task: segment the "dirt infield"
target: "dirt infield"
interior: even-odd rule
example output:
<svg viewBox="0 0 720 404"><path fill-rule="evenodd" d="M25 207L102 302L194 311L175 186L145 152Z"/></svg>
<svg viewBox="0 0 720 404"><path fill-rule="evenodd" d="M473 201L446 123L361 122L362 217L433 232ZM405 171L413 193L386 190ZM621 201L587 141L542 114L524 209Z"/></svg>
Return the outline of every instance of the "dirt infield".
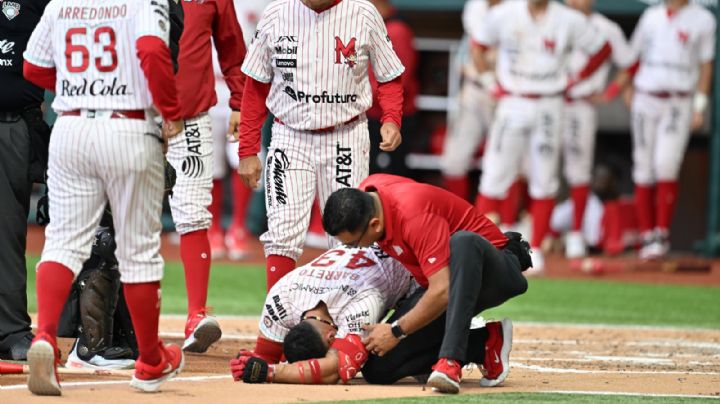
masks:
<svg viewBox="0 0 720 404"><path fill-rule="evenodd" d="M552 391L611 392L720 396L720 330L692 330L628 327L521 324L515 326L511 373L502 387L484 389L477 385L480 374L478 370L466 370L462 388L462 394ZM409 378L393 386L370 386L358 378L346 386L247 385L233 382L229 376L227 361L240 348L252 346L257 330L257 320L220 318L225 335L221 341L205 355L190 354L186 356L186 366L180 380L165 384L162 393L149 397L135 392L127 386L128 379L102 376L75 376L62 378L66 400L75 403L95 403L99 401L110 404L144 402L176 404L178 400L218 404L236 402L241 398L257 403L268 403L385 398L412 396L428 396L436 394ZM25 403L48 402L43 398L31 396L24 386L25 376L0 376L0 400L4 403ZM180 342L183 319L163 318L161 328L167 341ZM69 349L68 340L64 340L64 353Z"/></svg>

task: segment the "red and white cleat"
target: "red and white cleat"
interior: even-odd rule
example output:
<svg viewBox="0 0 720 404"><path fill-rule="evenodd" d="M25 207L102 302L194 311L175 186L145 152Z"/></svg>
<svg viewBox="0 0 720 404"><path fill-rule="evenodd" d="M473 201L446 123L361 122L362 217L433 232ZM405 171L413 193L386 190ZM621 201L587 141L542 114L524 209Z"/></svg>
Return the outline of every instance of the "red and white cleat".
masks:
<svg viewBox="0 0 720 404"><path fill-rule="evenodd" d="M490 322L485 325L488 331L488 338L485 349L485 356L483 364L484 372L484 376L480 381L480 385L484 387L493 387L498 385L506 379L510 369L509 354L512 348L512 324L511 320L506 318L499 322Z"/></svg>
<svg viewBox="0 0 720 404"><path fill-rule="evenodd" d="M46 396L61 396L61 390L57 370L59 359L59 354L53 339L44 333L39 333L34 339L28 352L27 357L30 371L27 384L32 394Z"/></svg>
<svg viewBox="0 0 720 404"><path fill-rule="evenodd" d="M130 383L131 387L135 388L144 392L157 392L163 383L173 377L179 374L184 366L184 357L183 353L177 345L171 344L163 346L161 341L159 348L161 351L162 358L160 363L154 366L143 363L141 359L135 362L135 373Z"/></svg>
<svg viewBox="0 0 720 404"><path fill-rule="evenodd" d="M228 258L232 260L241 260L249 254L249 248L247 240L247 234L245 230L241 228L230 227L226 233L225 242L227 249Z"/></svg>
<svg viewBox="0 0 720 404"><path fill-rule="evenodd" d="M432 367L433 371L430 375L427 381L427 385L433 388L433 390L442 393L451 394L455 394L459 393L462 370L460 363L454 360L445 358L442 358Z"/></svg>
<svg viewBox="0 0 720 404"><path fill-rule="evenodd" d="M208 233L208 237L211 253L212 259L221 259L225 257L227 252L225 242L225 236L222 229L209 228Z"/></svg>
<svg viewBox="0 0 720 404"><path fill-rule="evenodd" d="M185 329L185 339L182 350L186 352L203 353L215 342L221 338L222 334L219 324L214 317L208 316L206 307L189 316Z"/></svg>

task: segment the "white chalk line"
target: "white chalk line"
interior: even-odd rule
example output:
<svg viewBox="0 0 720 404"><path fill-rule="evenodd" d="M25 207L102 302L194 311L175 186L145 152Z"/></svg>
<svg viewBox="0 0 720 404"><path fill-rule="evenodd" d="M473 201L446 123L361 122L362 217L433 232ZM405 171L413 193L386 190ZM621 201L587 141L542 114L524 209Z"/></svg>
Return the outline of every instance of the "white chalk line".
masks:
<svg viewBox="0 0 720 404"><path fill-rule="evenodd" d="M594 395L617 396L655 397L658 398L689 398L712 399L716 399L720 398L716 396L689 394L686 395L682 394L673 394L651 393L623 392L599 391L582 391L561 390L557 391L539 391L536 393L547 394L581 395Z"/></svg>
<svg viewBox="0 0 720 404"><path fill-rule="evenodd" d="M61 382L61 388L72 387L99 386L108 385L118 385L129 384L131 380L115 380L111 381L92 381L70 382ZM212 376L199 376L175 377L167 381L169 382L202 382L214 380L231 379L231 375L214 375ZM15 390L28 388L26 384L20 384L16 385L0 386L0 390Z"/></svg>
<svg viewBox="0 0 720 404"><path fill-rule="evenodd" d="M687 371L651 371L615 370L591 370L567 368L555 368L519 363L520 362L511 361L511 367L535 371L542 373L557 373L580 374L644 374L653 375L657 374L680 375L719 376L720 372L709 372Z"/></svg>

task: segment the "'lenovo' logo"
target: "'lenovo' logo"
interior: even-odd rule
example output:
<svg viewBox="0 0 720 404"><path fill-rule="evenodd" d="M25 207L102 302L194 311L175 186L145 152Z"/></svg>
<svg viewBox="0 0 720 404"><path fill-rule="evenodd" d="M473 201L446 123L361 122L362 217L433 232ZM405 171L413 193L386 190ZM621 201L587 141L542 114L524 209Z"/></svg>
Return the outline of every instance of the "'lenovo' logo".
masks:
<svg viewBox="0 0 720 404"><path fill-rule="evenodd" d="M297 66L297 60L295 59L276 59L276 67L283 68L296 68Z"/></svg>
<svg viewBox="0 0 720 404"><path fill-rule="evenodd" d="M12 42L5 39L1 40L0 41L0 53L4 54L13 53L15 42Z"/></svg>

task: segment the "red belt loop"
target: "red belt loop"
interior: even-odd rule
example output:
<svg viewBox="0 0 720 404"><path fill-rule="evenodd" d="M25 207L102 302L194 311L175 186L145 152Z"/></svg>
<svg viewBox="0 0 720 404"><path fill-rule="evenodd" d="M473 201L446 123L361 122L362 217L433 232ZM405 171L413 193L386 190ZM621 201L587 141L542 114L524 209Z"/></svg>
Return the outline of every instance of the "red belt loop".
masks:
<svg viewBox="0 0 720 404"><path fill-rule="evenodd" d="M316 133L322 133L329 132L359 120L361 115L358 115L342 123L336 125L328 127L316 129L301 130L305 132ZM285 123L280 120L279 118L275 117L274 122L285 126Z"/></svg>
<svg viewBox="0 0 720 404"><path fill-rule="evenodd" d="M146 120L145 110L113 110L109 118L116 119L129 119ZM61 112L60 116L81 116L82 113L81 110L72 110L70 111L65 111ZM88 113L93 113L97 110L88 110Z"/></svg>

